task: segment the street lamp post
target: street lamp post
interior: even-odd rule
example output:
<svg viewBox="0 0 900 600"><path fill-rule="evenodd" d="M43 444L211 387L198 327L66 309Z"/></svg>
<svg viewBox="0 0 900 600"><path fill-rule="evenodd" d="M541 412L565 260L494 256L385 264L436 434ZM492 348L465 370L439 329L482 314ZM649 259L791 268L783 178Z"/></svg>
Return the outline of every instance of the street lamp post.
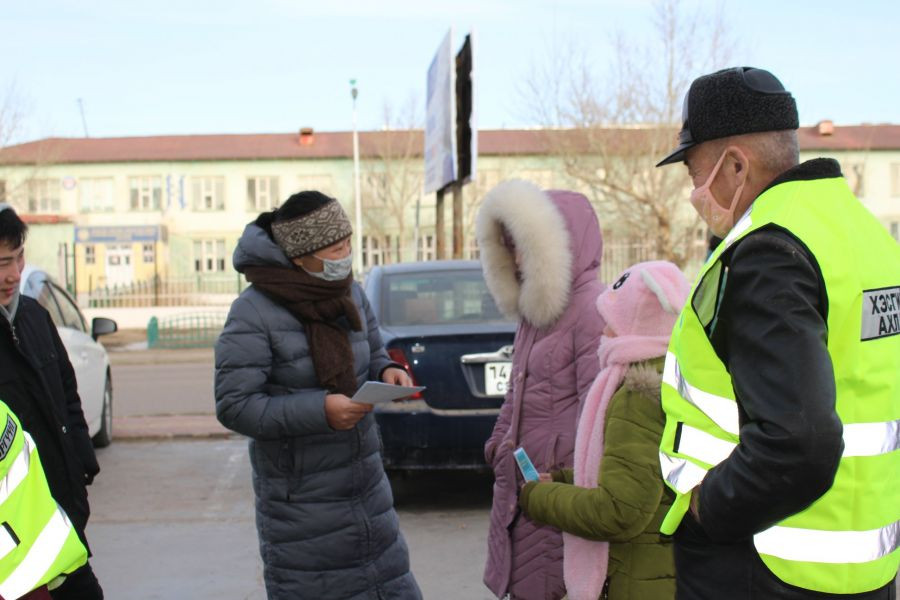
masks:
<svg viewBox="0 0 900 600"><path fill-rule="evenodd" d="M351 79L351 95L353 102L353 145L354 179L355 213L356 249L354 253L355 261L355 268L358 276L361 276L363 267L362 258L363 251L362 240L362 217L359 160L359 144L357 126L357 117L356 100L358 95L358 91L355 79Z"/></svg>

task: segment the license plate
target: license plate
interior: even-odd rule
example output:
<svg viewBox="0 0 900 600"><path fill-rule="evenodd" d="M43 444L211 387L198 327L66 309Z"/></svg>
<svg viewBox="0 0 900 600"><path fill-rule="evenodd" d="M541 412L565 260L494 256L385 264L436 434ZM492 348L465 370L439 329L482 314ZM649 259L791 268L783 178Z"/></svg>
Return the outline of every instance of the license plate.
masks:
<svg viewBox="0 0 900 600"><path fill-rule="evenodd" d="M504 395L507 391L509 384L511 366L511 362L488 362L484 364L485 388L485 394L491 396Z"/></svg>

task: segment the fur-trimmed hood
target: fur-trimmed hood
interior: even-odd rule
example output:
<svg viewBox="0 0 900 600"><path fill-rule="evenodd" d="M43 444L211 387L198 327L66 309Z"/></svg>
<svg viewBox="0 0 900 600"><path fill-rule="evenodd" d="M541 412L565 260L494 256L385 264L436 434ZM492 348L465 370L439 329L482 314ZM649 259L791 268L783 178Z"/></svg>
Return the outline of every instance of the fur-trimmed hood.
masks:
<svg viewBox="0 0 900 600"><path fill-rule="evenodd" d="M626 372L624 379L623 386L634 391L645 395L652 398L658 398L661 393L662 371L663 361L662 357L657 359L643 362L633 363Z"/></svg>
<svg viewBox="0 0 900 600"><path fill-rule="evenodd" d="M523 180L509 180L499 184L484 197L476 221L476 235L487 285L501 311L510 318L523 319L542 330L558 320L568 305L571 291L583 278L596 280L602 254L602 238L596 213L586 197L576 192L557 190L543 191L533 184ZM521 255L521 284L518 277L514 257L501 241L501 225L508 231Z"/></svg>

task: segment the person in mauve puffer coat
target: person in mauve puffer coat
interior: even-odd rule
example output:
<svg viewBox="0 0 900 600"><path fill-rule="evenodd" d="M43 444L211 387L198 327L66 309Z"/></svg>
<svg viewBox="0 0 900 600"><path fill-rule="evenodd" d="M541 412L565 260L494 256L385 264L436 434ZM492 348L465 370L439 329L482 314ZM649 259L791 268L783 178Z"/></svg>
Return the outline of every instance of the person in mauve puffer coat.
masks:
<svg viewBox="0 0 900 600"><path fill-rule="evenodd" d="M499 184L485 196L476 220L476 231L486 282L500 310L519 321L514 343L510 386L493 432L485 446L485 458L494 471L495 480L484 582L496 596L528 600L557 600L564 596L562 532L533 521L517 507L517 493L521 480L512 452L522 445L538 470L544 473L572 466L578 410L599 369L596 351L605 323L598 318L593 304L604 288L597 277L602 253L602 238L596 213L585 196L571 191L543 191L526 181L512 180Z"/></svg>
<svg viewBox="0 0 900 600"><path fill-rule="evenodd" d="M660 474L659 446L665 421L660 399L663 364L672 328L691 287L677 266L667 261L650 261L631 266L597 299L597 311L607 325L598 352L601 370L590 389L580 417L576 439L574 469L552 473L552 483L542 474L542 483L526 482L519 496L519 505L533 520L560 528L564 533L564 571L569 600L663 600L675 598L675 568L671 538L661 536L658 530L674 498Z"/></svg>
<svg viewBox="0 0 900 600"><path fill-rule="evenodd" d="M350 224L339 202L318 192L301 192L290 197L280 208L264 213L246 227L234 253L234 267L252 283L233 304L215 348L215 392L217 417L227 428L248 436L256 505L256 520L267 594L269 599L352 600L419 600L422 595L410 570L407 546L400 530L389 484L382 465L377 427L370 406L352 403L349 398L366 379L409 385L410 377L386 355L370 305L350 270Z"/></svg>

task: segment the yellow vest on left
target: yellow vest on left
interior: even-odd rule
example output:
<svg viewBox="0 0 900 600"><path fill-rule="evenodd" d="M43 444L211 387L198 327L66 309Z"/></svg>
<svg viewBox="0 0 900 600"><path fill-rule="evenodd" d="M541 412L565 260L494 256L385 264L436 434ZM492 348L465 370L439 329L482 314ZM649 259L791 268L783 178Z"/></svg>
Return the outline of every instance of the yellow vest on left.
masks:
<svg viewBox="0 0 900 600"><path fill-rule="evenodd" d="M23 430L17 418L4 403L0 401L0 497L0 597L9 600L16 599L62 575L68 574L87 563L87 550L81 542L74 527L65 513L52 497L34 442L29 434Z"/></svg>

